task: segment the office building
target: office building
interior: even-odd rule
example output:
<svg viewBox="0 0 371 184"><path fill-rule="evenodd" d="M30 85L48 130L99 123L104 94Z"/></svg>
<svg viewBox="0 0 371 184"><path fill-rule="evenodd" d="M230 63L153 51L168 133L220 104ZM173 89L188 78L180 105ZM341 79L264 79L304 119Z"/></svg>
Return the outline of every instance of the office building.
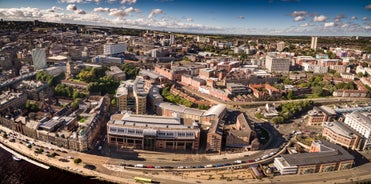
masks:
<svg viewBox="0 0 371 184"><path fill-rule="evenodd" d="M35 71L36 70L42 69L47 67L46 62L46 49L44 48L36 48L32 50L32 59Z"/></svg>
<svg viewBox="0 0 371 184"><path fill-rule="evenodd" d="M289 58L284 54L276 53L268 53L268 54L266 57L265 67L267 68L269 72L289 72L289 70L291 62Z"/></svg>
<svg viewBox="0 0 371 184"><path fill-rule="evenodd" d="M107 43L109 44L104 44L103 49L104 55L111 55L123 53L127 51L127 44L125 43Z"/></svg>
<svg viewBox="0 0 371 184"><path fill-rule="evenodd" d="M345 114L345 118L344 123L349 126L360 134L365 138L363 145L361 145L360 149L363 150L367 150L371 148L371 113L367 112L355 111L351 113L346 115Z"/></svg>
<svg viewBox="0 0 371 184"><path fill-rule="evenodd" d="M124 148L132 148L156 151L195 151L199 149L200 130L197 124L192 121L186 122L179 118L147 115L136 115L128 113L124 114L116 114L112 115L110 120L107 124L107 128L108 144L113 146L117 145L117 149Z"/></svg>
<svg viewBox="0 0 371 184"><path fill-rule="evenodd" d="M363 136L358 133L354 130L345 124L337 121L333 121L335 122L325 122L323 128L322 136L326 138L327 140L331 142L342 146L348 149L356 150L360 150L359 149L363 141Z"/></svg>

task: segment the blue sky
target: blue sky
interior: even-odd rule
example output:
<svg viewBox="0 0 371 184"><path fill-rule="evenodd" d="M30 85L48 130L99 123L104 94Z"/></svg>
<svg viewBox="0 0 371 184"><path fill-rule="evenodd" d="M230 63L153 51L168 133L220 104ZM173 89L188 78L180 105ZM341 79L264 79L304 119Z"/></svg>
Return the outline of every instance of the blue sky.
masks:
<svg viewBox="0 0 371 184"><path fill-rule="evenodd" d="M351 36L371 36L371 0L228 0L129 0L14 0L0 0L0 18L7 20L32 20L37 19L43 21L74 23L94 25L102 25L122 27L152 29L170 31L201 33L244 34L283 35L321 35L336 36L340 35Z"/></svg>

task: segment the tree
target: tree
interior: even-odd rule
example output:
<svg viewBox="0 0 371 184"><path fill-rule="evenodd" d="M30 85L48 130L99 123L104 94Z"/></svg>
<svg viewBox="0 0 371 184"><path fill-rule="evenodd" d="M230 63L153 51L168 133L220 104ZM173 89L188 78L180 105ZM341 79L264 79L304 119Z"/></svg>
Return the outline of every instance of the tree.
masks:
<svg viewBox="0 0 371 184"><path fill-rule="evenodd" d="M357 77L361 78L365 75L361 72L358 72L357 75Z"/></svg>
<svg viewBox="0 0 371 184"><path fill-rule="evenodd" d="M78 164L82 162L83 161L79 158L75 158L74 161L75 164Z"/></svg>
<svg viewBox="0 0 371 184"><path fill-rule="evenodd" d="M293 100L293 91L291 90L289 90L287 95L287 99L291 100L292 98Z"/></svg>
<svg viewBox="0 0 371 184"><path fill-rule="evenodd" d="M117 100L114 96L111 101L111 105L114 106L118 105L117 104Z"/></svg>

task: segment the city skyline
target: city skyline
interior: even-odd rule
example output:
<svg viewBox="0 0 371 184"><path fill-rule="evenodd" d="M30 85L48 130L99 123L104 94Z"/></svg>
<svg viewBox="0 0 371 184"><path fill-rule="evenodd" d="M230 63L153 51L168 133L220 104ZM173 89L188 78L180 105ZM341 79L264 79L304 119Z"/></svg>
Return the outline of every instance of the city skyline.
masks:
<svg viewBox="0 0 371 184"><path fill-rule="evenodd" d="M330 36L371 36L371 1L363 0L351 2L344 0L329 0L324 2L304 0L267 0L255 1L237 0L232 2L224 1L196 1L174 0L75 0L44 1L40 0L34 1L15 0L11 1L0 2L0 18L7 20L16 20L20 21L31 20L37 20L50 22L67 23L134 28L181 32L215 34L269 35L307 35Z"/></svg>

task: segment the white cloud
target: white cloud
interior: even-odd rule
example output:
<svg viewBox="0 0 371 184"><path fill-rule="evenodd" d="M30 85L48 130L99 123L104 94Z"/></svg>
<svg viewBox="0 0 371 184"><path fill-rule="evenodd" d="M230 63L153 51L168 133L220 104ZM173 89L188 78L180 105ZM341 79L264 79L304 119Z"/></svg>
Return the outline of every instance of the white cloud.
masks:
<svg viewBox="0 0 371 184"><path fill-rule="evenodd" d="M97 7L99 8L94 8L93 11L96 12L109 12L110 10L110 8L109 8Z"/></svg>
<svg viewBox="0 0 371 184"><path fill-rule="evenodd" d="M135 4L137 0L121 0L121 4L127 4L125 3L130 4Z"/></svg>
<svg viewBox="0 0 371 184"><path fill-rule="evenodd" d="M367 10L371 10L371 4L369 4L365 6L366 11Z"/></svg>
<svg viewBox="0 0 371 184"><path fill-rule="evenodd" d="M14 8L4 9L0 9L0 17L9 18L15 20L24 20L24 18L31 18L29 19L39 18L43 16L43 15L39 9L27 7L28 8Z"/></svg>
<svg viewBox="0 0 371 184"><path fill-rule="evenodd" d="M126 12L124 11L126 10L120 9L110 9L110 11L109 15L119 17L124 17L130 15Z"/></svg>
<svg viewBox="0 0 371 184"><path fill-rule="evenodd" d="M245 17L244 16L240 16L237 18L241 19L245 19Z"/></svg>
<svg viewBox="0 0 371 184"><path fill-rule="evenodd" d="M295 23L296 22L305 20L306 19L302 16L298 16L294 18Z"/></svg>
<svg viewBox="0 0 371 184"><path fill-rule="evenodd" d="M148 16L148 18L151 18L155 15L160 14L164 14L164 11L160 9L152 9L152 10Z"/></svg>
<svg viewBox="0 0 371 184"><path fill-rule="evenodd" d="M125 9L125 12L129 13L134 12L140 12L140 10L132 7L128 7L130 8Z"/></svg>
<svg viewBox="0 0 371 184"><path fill-rule="evenodd" d="M89 3L93 2L98 4L102 1L100 0L59 0L60 3Z"/></svg>
<svg viewBox="0 0 371 184"><path fill-rule="evenodd" d="M349 19L353 20L357 20L357 17L355 16L353 16Z"/></svg>
<svg viewBox="0 0 371 184"><path fill-rule="evenodd" d="M54 12L58 11L63 10L63 9L59 7L53 6L53 7L47 10L47 12Z"/></svg>
<svg viewBox="0 0 371 184"><path fill-rule="evenodd" d="M86 12L84 10L81 9L74 11L78 14L86 14Z"/></svg>
<svg viewBox="0 0 371 184"><path fill-rule="evenodd" d="M98 4L102 1L100 0L85 0L88 2L94 2Z"/></svg>
<svg viewBox="0 0 371 184"><path fill-rule="evenodd" d="M77 8L75 4L71 4L67 5L66 9L72 11L78 10L77 9Z"/></svg>
<svg viewBox="0 0 371 184"><path fill-rule="evenodd" d="M368 21L368 17L363 17L362 20L366 21L367 19Z"/></svg>
<svg viewBox="0 0 371 184"><path fill-rule="evenodd" d="M306 11L295 11L291 13L291 16L295 17L307 15L309 13Z"/></svg>
<svg viewBox="0 0 371 184"><path fill-rule="evenodd" d="M302 27L314 26L312 25L314 24L305 23L300 25Z"/></svg>
<svg viewBox="0 0 371 184"><path fill-rule="evenodd" d="M193 19L191 18L187 18L186 21L189 22L193 22Z"/></svg>
<svg viewBox="0 0 371 184"><path fill-rule="evenodd" d="M335 23L333 22L326 22L324 25L324 27L334 27L335 25Z"/></svg>
<svg viewBox="0 0 371 184"><path fill-rule="evenodd" d="M319 15L321 16L314 16L313 21L314 22L323 22L327 20L327 17L323 15Z"/></svg>
<svg viewBox="0 0 371 184"><path fill-rule="evenodd" d="M60 0L61 3L82 3L85 1L83 0Z"/></svg>

